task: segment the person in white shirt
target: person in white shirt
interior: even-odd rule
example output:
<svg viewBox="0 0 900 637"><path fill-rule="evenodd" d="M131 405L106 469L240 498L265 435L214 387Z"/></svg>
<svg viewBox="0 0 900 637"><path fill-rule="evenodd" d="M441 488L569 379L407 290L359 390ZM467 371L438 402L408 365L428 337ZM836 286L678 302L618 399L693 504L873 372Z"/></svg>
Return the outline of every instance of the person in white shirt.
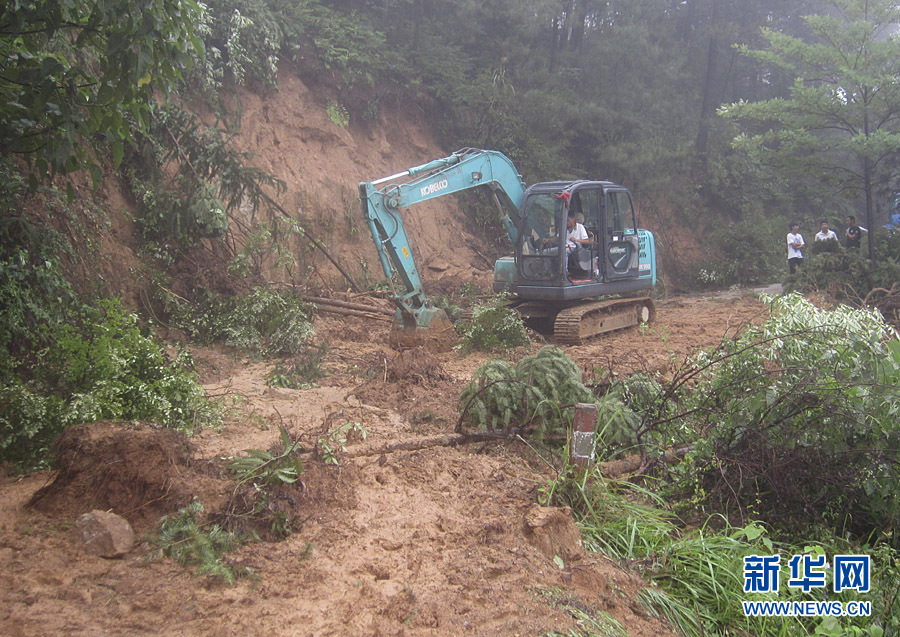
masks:
<svg viewBox="0 0 900 637"><path fill-rule="evenodd" d="M569 254L579 245L585 245L590 243L590 237L584 226L576 221L574 213L569 213L567 217L566 249Z"/></svg>
<svg viewBox="0 0 900 637"><path fill-rule="evenodd" d="M805 241L799 231L799 223L793 220L790 224L790 231L787 235L788 257L789 272L792 274L795 272L796 268L802 265L803 255L802 251L805 245Z"/></svg>
<svg viewBox="0 0 900 637"><path fill-rule="evenodd" d="M815 235L815 241L827 241L831 240L838 241L838 238L835 232L829 229L829 226L827 220L822 220L820 232Z"/></svg>

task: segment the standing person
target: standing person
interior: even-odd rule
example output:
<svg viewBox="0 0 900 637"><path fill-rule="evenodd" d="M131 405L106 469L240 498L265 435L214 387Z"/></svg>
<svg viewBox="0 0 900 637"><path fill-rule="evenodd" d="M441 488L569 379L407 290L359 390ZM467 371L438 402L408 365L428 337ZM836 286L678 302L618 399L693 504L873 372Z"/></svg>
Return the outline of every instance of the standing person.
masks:
<svg viewBox="0 0 900 637"><path fill-rule="evenodd" d="M787 235L788 259L789 270L790 274L794 274L796 268L802 265L803 255L802 251L805 245L805 241L799 231L799 223L793 220L790 224L790 231Z"/></svg>
<svg viewBox="0 0 900 637"><path fill-rule="evenodd" d="M845 235L845 247L849 249L851 248L858 249L860 248L860 243L861 231L853 215L847 215L845 222L846 226Z"/></svg>
<svg viewBox="0 0 900 637"><path fill-rule="evenodd" d="M828 240L838 241L838 238L834 231L830 230L829 227L828 221L823 219L820 224L820 231L815 235L814 240L818 242L821 241L830 241Z"/></svg>

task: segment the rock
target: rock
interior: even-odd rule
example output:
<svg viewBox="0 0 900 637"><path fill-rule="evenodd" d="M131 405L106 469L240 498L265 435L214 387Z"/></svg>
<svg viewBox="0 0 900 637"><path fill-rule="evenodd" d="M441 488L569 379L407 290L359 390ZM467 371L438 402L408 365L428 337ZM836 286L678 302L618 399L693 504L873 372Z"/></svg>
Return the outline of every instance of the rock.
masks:
<svg viewBox="0 0 900 637"><path fill-rule="evenodd" d="M534 504L526 513L524 523L524 534L528 541L550 559L559 556L567 563L582 559L584 550L581 540L581 534L573 518L569 507L542 507Z"/></svg>
<svg viewBox="0 0 900 637"><path fill-rule="evenodd" d="M426 264L427 269L437 272L444 272L450 268L450 264L444 260L438 259L430 261Z"/></svg>
<svg viewBox="0 0 900 637"><path fill-rule="evenodd" d="M75 528L87 552L106 558L120 558L131 550L135 542L134 532L127 520L113 513L99 510L94 510L78 517L75 523Z"/></svg>

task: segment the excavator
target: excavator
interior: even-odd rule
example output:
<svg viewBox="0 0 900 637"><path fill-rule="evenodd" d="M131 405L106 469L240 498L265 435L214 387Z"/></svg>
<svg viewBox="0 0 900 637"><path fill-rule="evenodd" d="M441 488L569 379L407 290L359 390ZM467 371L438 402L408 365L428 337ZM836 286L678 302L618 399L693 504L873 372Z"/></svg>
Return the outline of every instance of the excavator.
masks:
<svg viewBox="0 0 900 637"><path fill-rule="evenodd" d="M514 248L514 254L495 261L493 291L510 293L511 305L523 318L526 324L564 344L576 344L599 334L652 321L656 309L648 294L656 282L656 253L653 233L637 227L630 191L609 181L582 180L539 182L527 187L511 160L498 151L464 148L447 156L359 186L362 212L373 238L383 270L391 286L391 300L397 306L396 326L417 332L450 326L446 312L431 305L426 297L400 211L418 203L474 188L488 188L501 216L501 221ZM578 243L569 241L567 229L581 225L589 240Z"/></svg>

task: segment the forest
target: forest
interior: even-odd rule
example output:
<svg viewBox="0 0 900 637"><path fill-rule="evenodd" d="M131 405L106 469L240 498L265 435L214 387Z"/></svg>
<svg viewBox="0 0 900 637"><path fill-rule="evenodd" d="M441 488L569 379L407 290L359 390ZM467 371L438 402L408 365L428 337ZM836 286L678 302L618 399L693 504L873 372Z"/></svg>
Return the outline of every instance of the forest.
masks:
<svg viewBox="0 0 900 637"><path fill-rule="evenodd" d="M190 439L234 426L276 432L276 439L243 451L217 449L217 469L234 493L226 508L206 513L200 499L175 503L145 530L155 554L228 587L260 575L228 555L250 544L304 537L300 516L278 507L336 467L355 477L368 471L351 452L372 426L360 417L311 432L270 414L268 421L210 392L201 361L228 351L228 366L266 364L265 391L295 392L299 402L331 383L383 383L391 408L420 433L502 437L542 478L537 503L569 510L587 551L602 553L652 584L638 594L643 613L677 635L900 635L900 458L900 345L900 4L887 0L217 0L22 0L0 7L0 386L0 469L12 479L56 470L63 476L67 436L89 423L152 423ZM477 282L439 279L460 264L424 266L428 295L457 322L453 352L425 352L404 382L404 350L374 353L376 336L349 355L340 329L316 328L323 296L350 288L339 304L371 297L375 315L390 287L370 266L352 175L426 150L497 149L512 160L526 182L591 179L626 185L658 243L660 281L653 293L665 318L690 294L744 294L756 286L780 284L785 294L753 296L760 316L724 320L726 336L677 352L662 322L630 330L658 340L668 361L629 367L596 342L586 348L607 364L588 361L581 349L545 343ZM762 555L782 556L783 599L872 603L867 616L777 618L741 613L741 599L772 599L740 582L741 565ZM823 556L872 555L872 593L854 585L804 597L787 578L789 555L803 555L805 568ZM497 212L483 192L457 194L453 208L473 262L489 263L510 250ZM568 597L548 586L537 595L574 622L567 630L525 625L537 635L630 634L621 617L579 602L573 585ZM596 405L597 475L580 474L567 460L576 404ZM304 166L281 172L256 125L290 112L301 124L274 132L274 147L288 148L288 131L303 139ZM408 585L401 619L416 634L434 634ZM806 241L802 268L789 274L785 236L796 222ZM628 479L600 476L600 465L638 460ZM353 166L321 157L363 147L376 150ZM415 409L398 406L430 383L442 391ZM845 242L845 219L852 215L863 230L859 247ZM127 252L116 280L97 264ZM812 240L824 221L837 233L838 241ZM444 370L472 355L463 380ZM549 563L571 577L561 551ZM500 527L480 526L484 546ZM302 173L323 162L318 183Z"/></svg>

